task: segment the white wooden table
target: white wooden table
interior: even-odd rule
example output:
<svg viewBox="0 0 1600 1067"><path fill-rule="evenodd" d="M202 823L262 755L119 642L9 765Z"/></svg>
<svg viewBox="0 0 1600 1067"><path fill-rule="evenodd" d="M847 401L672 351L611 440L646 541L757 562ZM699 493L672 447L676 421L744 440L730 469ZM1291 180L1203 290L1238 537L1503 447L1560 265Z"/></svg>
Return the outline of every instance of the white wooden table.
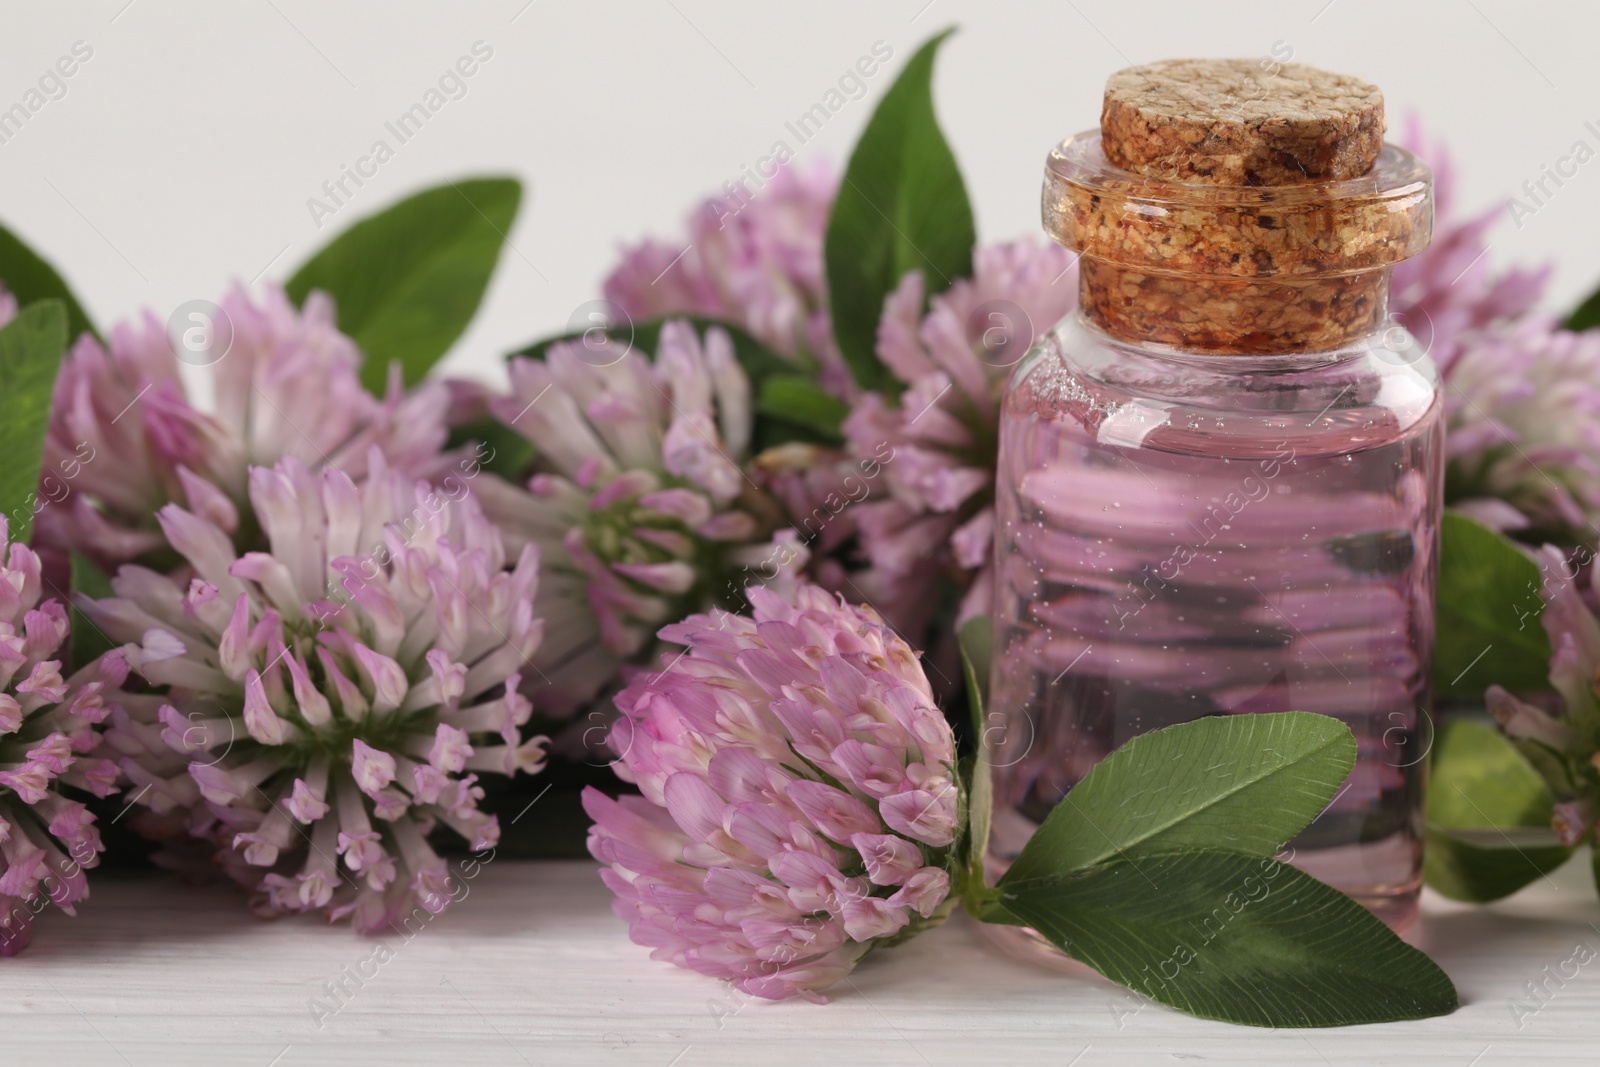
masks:
<svg viewBox="0 0 1600 1067"><path fill-rule="evenodd" d="M1492 909L1463 908L1429 895L1420 940L1457 982L1465 1005L1455 1016L1405 1024L1311 1031L1261 1031L1196 1020L1137 1000L1100 979L1063 975L1001 956L964 918L869 961L826 1004L752 1002L717 982L655 962L628 940L590 863L501 861L483 867L464 900L409 940L386 938L393 958L374 962L376 943L308 918L262 923L227 886L190 887L153 873L102 876L78 918L45 917L28 952L0 963L0 1065L227 1065L287 1067L309 1064L577 1064L691 1067L702 1064L1069 1065L1200 1063L1298 1065L1340 1064L1471 1067L1600 1063L1600 958L1551 990L1544 1007L1519 1022L1509 1002L1527 998L1525 984L1556 975L1580 943L1600 951L1600 912L1584 861ZM343 978L350 992L337 1012L320 1016L310 1005L328 981Z"/></svg>

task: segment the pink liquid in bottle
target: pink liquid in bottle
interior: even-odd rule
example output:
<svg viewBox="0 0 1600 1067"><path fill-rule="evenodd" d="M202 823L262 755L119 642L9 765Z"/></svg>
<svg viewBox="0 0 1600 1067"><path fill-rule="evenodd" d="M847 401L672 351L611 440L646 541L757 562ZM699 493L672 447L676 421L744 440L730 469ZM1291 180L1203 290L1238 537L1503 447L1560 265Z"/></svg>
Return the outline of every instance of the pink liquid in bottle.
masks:
<svg viewBox="0 0 1600 1067"><path fill-rule="evenodd" d="M1297 710L1333 715L1351 727L1358 744L1358 763L1334 803L1292 843L1292 861L1404 927L1414 915L1420 883L1424 784L1443 432L1436 380L1428 363L1361 347L1338 352L1257 358L1192 356L1118 343L1074 316L1043 340L1015 377L1002 415L997 508L998 567L990 707L1001 728L991 732L996 779L995 859L1006 863L1055 803L1100 759L1135 735L1202 716Z"/></svg>

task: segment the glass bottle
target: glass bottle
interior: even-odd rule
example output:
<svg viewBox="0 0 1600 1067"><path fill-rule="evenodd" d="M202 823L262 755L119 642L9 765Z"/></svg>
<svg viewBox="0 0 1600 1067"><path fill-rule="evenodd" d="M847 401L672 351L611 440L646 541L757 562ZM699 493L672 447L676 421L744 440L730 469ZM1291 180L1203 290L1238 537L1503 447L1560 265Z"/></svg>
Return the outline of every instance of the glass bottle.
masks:
<svg viewBox="0 0 1600 1067"><path fill-rule="evenodd" d="M1364 903L1397 929L1412 922L1421 882L1422 824L1443 452L1441 387L1422 342L1387 313L1389 266L1425 248L1431 226L1430 173L1406 151L1384 144L1365 174L1336 180L1267 187L1177 180L1112 165L1098 129L1066 140L1048 157L1043 214L1049 235L1080 252L1081 308L1042 337L1016 369L1002 408L999 449L994 650L989 707L996 810L990 857L1004 867L1050 810L1095 763L1135 735L1202 716L1300 710L1337 716L1358 741L1357 765L1330 808L1290 845L1292 862Z"/></svg>

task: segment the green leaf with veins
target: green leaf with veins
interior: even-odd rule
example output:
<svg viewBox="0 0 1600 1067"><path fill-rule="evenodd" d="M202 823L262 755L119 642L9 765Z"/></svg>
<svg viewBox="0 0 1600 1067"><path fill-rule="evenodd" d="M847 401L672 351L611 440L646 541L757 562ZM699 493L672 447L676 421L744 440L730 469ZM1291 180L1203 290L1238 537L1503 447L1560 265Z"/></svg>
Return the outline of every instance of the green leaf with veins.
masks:
<svg viewBox="0 0 1600 1067"><path fill-rule="evenodd" d="M1355 763L1356 745L1349 728L1333 717L1302 712L1215 716L1167 727L1133 739L1099 762L1054 808L1001 880L1002 886L1031 878L1062 875L1116 859L1188 848L1222 849L1268 857L1313 820L1330 802Z"/></svg>
<svg viewBox="0 0 1600 1067"><path fill-rule="evenodd" d="M1004 883L1003 907L1069 955L1147 997L1200 1017L1263 1027L1326 1027L1424 1018L1453 1012L1459 999L1450 979L1423 953L1404 942L1369 911L1336 890L1277 860L1215 849L1141 855L1069 875Z"/></svg>
<svg viewBox="0 0 1600 1067"><path fill-rule="evenodd" d="M909 271L922 272L925 297L937 294L971 273L976 234L971 206L956 159L940 128L933 108L932 77L936 52L954 30L952 26L929 40L913 55L879 103L850 156L825 234L824 254L831 315L837 344L856 382L865 389L898 391L896 380L876 354L876 338L885 298Z"/></svg>

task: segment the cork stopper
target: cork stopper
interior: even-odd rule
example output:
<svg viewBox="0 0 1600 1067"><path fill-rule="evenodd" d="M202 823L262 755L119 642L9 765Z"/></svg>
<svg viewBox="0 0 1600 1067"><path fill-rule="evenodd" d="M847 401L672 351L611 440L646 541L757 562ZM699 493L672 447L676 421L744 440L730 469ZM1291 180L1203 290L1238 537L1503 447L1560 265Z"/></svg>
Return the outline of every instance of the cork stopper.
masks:
<svg viewBox="0 0 1600 1067"><path fill-rule="evenodd" d="M1108 160L1125 170L1171 180L1250 186L1274 186L1350 179L1368 172L1382 149L1385 120L1382 92L1367 81L1301 64L1272 64L1246 59L1175 59L1121 70L1108 78L1101 117L1102 146Z"/></svg>
<svg viewBox="0 0 1600 1067"><path fill-rule="evenodd" d="M1285 65L1269 76L1258 61L1174 60L1121 71L1108 80L1100 128L1068 139L1047 160L1042 206L1045 228L1055 240L1080 252L1081 306L1090 320L1118 338L1213 354L1271 354L1327 351L1356 343L1386 322L1390 266L1424 250L1431 234L1431 175L1404 149L1383 144L1383 95L1367 82L1299 65Z"/></svg>

